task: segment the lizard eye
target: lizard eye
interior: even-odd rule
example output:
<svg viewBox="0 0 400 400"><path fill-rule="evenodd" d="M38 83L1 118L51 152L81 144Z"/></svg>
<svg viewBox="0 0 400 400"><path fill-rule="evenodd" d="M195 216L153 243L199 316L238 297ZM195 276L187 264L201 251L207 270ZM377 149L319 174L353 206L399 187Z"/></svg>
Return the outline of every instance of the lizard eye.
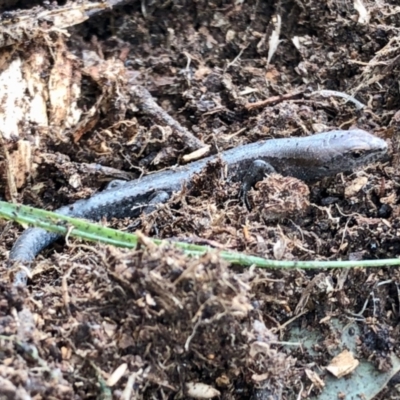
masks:
<svg viewBox="0 0 400 400"><path fill-rule="evenodd" d="M352 151L351 154L352 158L357 159L361 157L362 155L362 151L358 150L354 150L356 151Z"/></svg>

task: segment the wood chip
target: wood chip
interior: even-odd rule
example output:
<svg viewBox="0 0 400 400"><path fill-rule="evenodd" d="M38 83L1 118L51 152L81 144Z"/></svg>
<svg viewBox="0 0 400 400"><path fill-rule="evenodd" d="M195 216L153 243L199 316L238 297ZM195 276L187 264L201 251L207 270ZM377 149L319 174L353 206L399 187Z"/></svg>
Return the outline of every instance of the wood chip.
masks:
<svg viewBox="0 0 400 400"><path fill-rule="evenodd" d="M325 368L338 379L344 376L349 374L355 370L359 364L358 360L354 358L353 353L345 349L344 351L332 359L331 363Z"/></svg>
<svg viewBox="0 0 400 400"><path fill-rule="evenodd" d="M345 197L348 198L355 196L366 184L368 181L368 177L362 176L363 177L358 177L352 181L350 185L346 186L345 191Z"/></svg>
<svg viewBox="0 0 400 400"><path fill-rule="evenodd" d="M123 363L114 371L108 379L107 381L107 385L110 387L114 386L121 378L125 373L128 367L128 365L127 363Z"/></svg>
<svg viewBox="0 0 400 400"><path fill-rule="evenodd" d="M190 382L185 384L187 393L186 394L191 397L198 399L210 399L216 397L220 395L220 392L211 386L203 383L198 383Z"/></svg>

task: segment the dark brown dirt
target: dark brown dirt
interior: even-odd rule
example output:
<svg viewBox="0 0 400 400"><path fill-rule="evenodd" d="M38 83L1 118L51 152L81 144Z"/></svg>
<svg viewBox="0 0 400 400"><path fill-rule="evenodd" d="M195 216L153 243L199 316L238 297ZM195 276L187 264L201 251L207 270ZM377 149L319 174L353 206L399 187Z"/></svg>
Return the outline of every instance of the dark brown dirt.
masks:
<svg viewBox="0 0 400 400"><path fill-rule="evenodd" d="M349 175L340 175L309 186L290 177L269 176L250 193L251 213L238 202L238 187L219 180L220 165L211 165L196 181L194 187L176 194L171 201L150 215L142 216L134 226L150 237L181 239L275 259L294 260L375 259L397 257L400 251L399 160L400 94L398 84L400 73L400 14L397 1L363 2L370 15L369 23L361 23L351 1L179 1L171 2L136 2L99 14L72 28L63 53L73 54L82 92L77 106L84 112L79 127L73 126L59 134L51 124L44 135L38 126L29 126L19 138L32 141L36 134L42 137L34 156L36 165L18 192L18 202L52 210L102 189L107 181L117 178L129 179L179 163L190 147L169 125L155 120L129 98L128 82L145 87L165 112L215 152L262 139L306 135L337 128L361 127L387 140L391 147L391 159ZM1 246L0 319L0 398L87 399L95 398L136 399L189 398L192 383L208 384L207 390L218 390L222 399L306 399L320 393L305 371L314 368L323 380L327 372L318 368L328 365L339 346L328 319L339 318L344 324L373 296L357 323L361 328L357 358L369 359L379 370L390 370L389 355L399 350L399 270L394 268L312 271L232 268L213 253L194 260L169 247L155 247L144 238L140 248L133 251L69 240L69 247L60 242L39 256L33 266L33 277L27 288L14 288L9 284L6 263L8 252L22 228L3 221ZM283 347L294 327L319 333L318 357L296 346ZM340 98L311 94L321 89L345 92L368 106L361 110ZM269 41L278 14L282 21L279 47L268 63ZM48 44L40 39L20 45L17 52L29 55ZM397 398L395 384L387 386L376 399ZM120 229L132 226L134 221L107 221ZM87 55L99 59L89 67L82 61ZM11 193L4 176L2 193L5 198ZM96 105L96 117L82 121ZM11 140L3 145L13 150L16 145ZM53 64L52 53L47 51L49 66ZM93 163L109 167L100 171Z"/></svg>

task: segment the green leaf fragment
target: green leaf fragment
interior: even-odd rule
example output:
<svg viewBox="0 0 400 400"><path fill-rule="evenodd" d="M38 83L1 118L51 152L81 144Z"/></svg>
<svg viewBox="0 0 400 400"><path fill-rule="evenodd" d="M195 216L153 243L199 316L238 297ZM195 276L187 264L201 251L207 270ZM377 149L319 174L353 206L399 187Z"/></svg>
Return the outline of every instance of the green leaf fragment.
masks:
<svg viewBox="0 0 400 400"><path fill-rule="evenodd" d="M2 201L0 201L0 218L14 221L23 224L27 224L63 235L69 234L71 236L121 247L133 248L137 246L138 242L138 235L120 231L93 223L80 219L22 205L17 205ZM192 256L200 256L210 251L215 251L224 259L230 263L245 266L249 266L254 265L261 268L306 269L336 268L363 267L376 267L400 265L400 259L387 259L352 261L285 261L273 260L232 251L220 251L206 246L190 244L182 242L167 242L166 240L154 239L150 239L157 245L168 243L169 245L180 249L185 253Z"/></svg>

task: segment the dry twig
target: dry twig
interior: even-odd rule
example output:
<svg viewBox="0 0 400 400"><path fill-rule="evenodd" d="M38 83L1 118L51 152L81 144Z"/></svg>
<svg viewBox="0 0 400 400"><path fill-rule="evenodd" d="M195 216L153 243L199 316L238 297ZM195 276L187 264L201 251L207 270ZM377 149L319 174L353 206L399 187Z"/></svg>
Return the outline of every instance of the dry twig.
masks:
<svg viewBox="0 0 400 400"><path fill-rule="evenodd" d="M206 146L202 141L197 138L182 126L157 104L149 92L144 87L137 85L130 85L129 92L135 104L139 107L141 111L154 119L156 123L165 124L171 127L180 141L186 145L190 150L195 151Z"/></svg>

